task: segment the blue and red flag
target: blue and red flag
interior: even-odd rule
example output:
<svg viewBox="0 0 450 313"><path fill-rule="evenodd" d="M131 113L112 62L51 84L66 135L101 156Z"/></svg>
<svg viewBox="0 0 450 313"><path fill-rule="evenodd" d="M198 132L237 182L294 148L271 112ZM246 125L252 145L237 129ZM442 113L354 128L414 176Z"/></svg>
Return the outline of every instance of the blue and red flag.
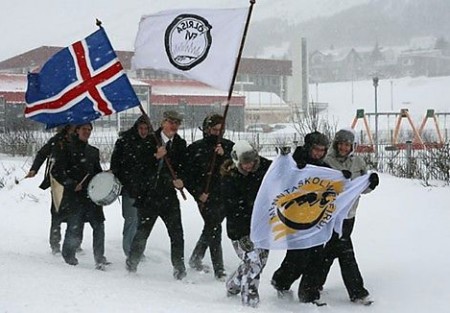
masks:
<svg viewBox="0 0 450 313"><path fill-rule="evenodd" d="M131 85L103 28L101 28L84 39L76 42L53 55L44 65L39 73L29 73L27 90L25 96L26 100L25 117L47 124L47 128L65 124L82 124L113 113L122 111L132 107L138 106L140 102Z"/></svg>

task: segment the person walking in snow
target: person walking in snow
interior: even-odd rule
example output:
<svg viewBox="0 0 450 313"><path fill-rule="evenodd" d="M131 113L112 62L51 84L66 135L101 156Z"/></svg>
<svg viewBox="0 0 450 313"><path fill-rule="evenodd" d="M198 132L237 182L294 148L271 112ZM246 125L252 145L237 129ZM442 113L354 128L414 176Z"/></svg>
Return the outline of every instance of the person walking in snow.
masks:
<svg viewBox="0 0 450 313"><path fill-rule="evenodd" d="M253 205L264 176L272 162L260 156L257 152L247 141L239 140L234 145L231 153L232 159L224 162L221 168L222 181L221 186L227 221L227 234L231 241L237 255L242 261L236 271L230 276L226 282L227 295L232 296L241 293L241 300L243 305L254 307L258 305L260 300L258 290L260 276L267 262L269 251L265 249L255 248L250 238L250 228Z"/></svg>
<svg viewBox="0 0 450 313"><path fill-rule="evenodd" d="M70 265L77 265L79 260L75 257L76 249L80 245L83 229L83 225L85 221L89 222L93 230L93 250L96 269L104 270L106 266L110 264L104 256L105 245L104 215L102 207L97 205L88 197L87 188L90 181L96 174L102 172L100 163L99 150L88 143L93 127L91 123L87 123L82 125L77 126L75 130L76 135L66 147L54 150L55 164L51 170L51 174L58 184L63 187L62 199L59 207L62 215L67 219L67 226L62 251L62 255L66 263Z"/></svg>
<svg viewBox="0 0 450 313"><path fill-rule="evenodd" d="M318 277L317 273L320 269L320 263L322 259L323 245L319 245L310 248L302 249L288 250L285 257L282 262L281 266L274 272L271 282L272 286L276 289L279 298L292 297L292 293L290 287L301 275L301 279L298 290L298 297L301 303L313 303L319 306L325 305L325 303L320 301L320 291L316 288L317 284L316 280ZM330 167L324 160L329 144L328 138L320 132L315 131L306 135L304 139L304 145L297 147L293 154L293 158L296 162L298 168L302 169L308 164L324 167Z"/></svg>
<svg viewBox="0 0 450 313"><path fill-rule="evenodd" d="M187 275L184 260L184 239L179 199L175 190L182 190L184 186L183 181L187 151L185 142L177 133L183 118L175 111L166 111L163 115L163 120L159 129L155 131L155 136L158 140L151 138L151 151L146 162L146 166L141 176L141 187L135 205L138 209L139 224L131 245L130 253L126 261L126 267L129 272L135 272L145 249L148 238L158 217L162 219L167 228L170 239L171 249L171 260L173 267L173 277L177 280L181 280ZM165 156L177 178L174 179L164 158ZM158 143L162 144L158 148Z"/></svg>
<svg viewBox="0 0 450 313"><path fill-rule="evenodd" d="M54 163L53 153L56 148L60 149L67 145L71 139L76 126L68 124L59 128L56 134L48 140L46 144L38 151L30 169L24 178L30 178L35 177L44 162L46 162L44 178L39 187L44 190L52 186L51 185L50 170ZM61 224L65 222L61 217L60 211L56 208L52 195L51 204L51 221L49 238L49 242L52 254L56 254L61 253L60 245L61 237ZM79 246L77 250L78 251L82 250ZM53 189L52 194L55 192Z"/></svg>
<svg viewBox="0 0 450 313"><path fill-rule="evenodd" d="M342 277L349 296L352 302L369 305L373 302L366 288L356 260L351 236L355 222L356 211L358 206L358 199L351 208L343 224L341 237L335 232L325 246L324 253L324 261L320 272L319 287L321 289L325 282L333 262L337 258L339 262ZM325 160L332 168L343 171L347 171L347 178L353 179L367 173L367 167L365 162L361 157L354 154L355 136L353 129L341 129L336 133L331 149L325 159ZM379 179L377 173L372 173L369 177L369 186L364 193L372 192L379 184Z"/></svg>
<svg viewBox="0 0 450 313"><path fill-rule="evenodd" d="M224 121L223 115L215 114L211 114L204 119L202 128L203 134L203 138L194 142L188 146L188 167L186 173L187 182L186 183L188 189L195 199L198 205L200 214L204 222L203 229L189 260L189 266L199 271L203 271L207 269L202 262L207 249L209 248L215 277L219 280L223 280L226 276L223 259L221 240L222 232L222 228L221 224L225 217L221 196L220 187L220 166L226 159L230 159L230 155L234 142L223 138L221 133ZM209 178L209 187L207 191L205 190Z"/></svg>
<svg viewBox="0 0 450 313"><path fill-rule="evenodd" d="M139 192L141 181L141 177L150 154L151 149L149 132L150 126L148 116L142 115L137 119L132 127L120 135L115 144L111 159L111 163L110 168L113 174L118 178L122 185L122 215L124 219L122 245L123 251L127 258L130 254L131 244L135 235L138 224L138 216L137 209L134 205Z"/></svg>

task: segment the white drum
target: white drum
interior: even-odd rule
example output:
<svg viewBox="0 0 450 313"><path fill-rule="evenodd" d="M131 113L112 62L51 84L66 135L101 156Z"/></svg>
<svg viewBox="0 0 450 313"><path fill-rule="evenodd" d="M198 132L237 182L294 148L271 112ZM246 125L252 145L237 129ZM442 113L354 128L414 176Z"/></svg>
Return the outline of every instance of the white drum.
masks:
<svg viewBox="0 0 450 313"><path fill-rule="evenodd" d="M97 205L104 206L112 204L119 196L121 191L122 186L118 179L110 172L102 172L95 175L89 183L88 186L88 195L91 200Z"/></svg>

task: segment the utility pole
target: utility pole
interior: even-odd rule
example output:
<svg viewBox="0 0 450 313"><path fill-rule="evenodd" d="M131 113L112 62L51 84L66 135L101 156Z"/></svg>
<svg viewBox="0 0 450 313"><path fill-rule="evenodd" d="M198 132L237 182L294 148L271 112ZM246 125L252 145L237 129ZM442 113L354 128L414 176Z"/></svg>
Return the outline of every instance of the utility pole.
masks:
<svg viewBox="0 0 450 313"><path fill-rule="evenodd" d="M377 76L374 76L373 79L374 92L375 116L375 157L378 163L378 110L377 95L377 91L379 79Z"/></svg>

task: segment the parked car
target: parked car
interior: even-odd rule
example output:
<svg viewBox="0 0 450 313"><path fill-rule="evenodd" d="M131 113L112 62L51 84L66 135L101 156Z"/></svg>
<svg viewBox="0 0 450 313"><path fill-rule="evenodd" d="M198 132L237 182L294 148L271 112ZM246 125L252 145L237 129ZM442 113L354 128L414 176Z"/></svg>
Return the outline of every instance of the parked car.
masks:
<svg viewBox="0 0 450 313"><path fill-rule="evenodd" d="M273 130L273 129L270 125L262 123L256 123L254 124L248 125L246 129L247 132L264 132L262 133L272 132Z"/></svg>

